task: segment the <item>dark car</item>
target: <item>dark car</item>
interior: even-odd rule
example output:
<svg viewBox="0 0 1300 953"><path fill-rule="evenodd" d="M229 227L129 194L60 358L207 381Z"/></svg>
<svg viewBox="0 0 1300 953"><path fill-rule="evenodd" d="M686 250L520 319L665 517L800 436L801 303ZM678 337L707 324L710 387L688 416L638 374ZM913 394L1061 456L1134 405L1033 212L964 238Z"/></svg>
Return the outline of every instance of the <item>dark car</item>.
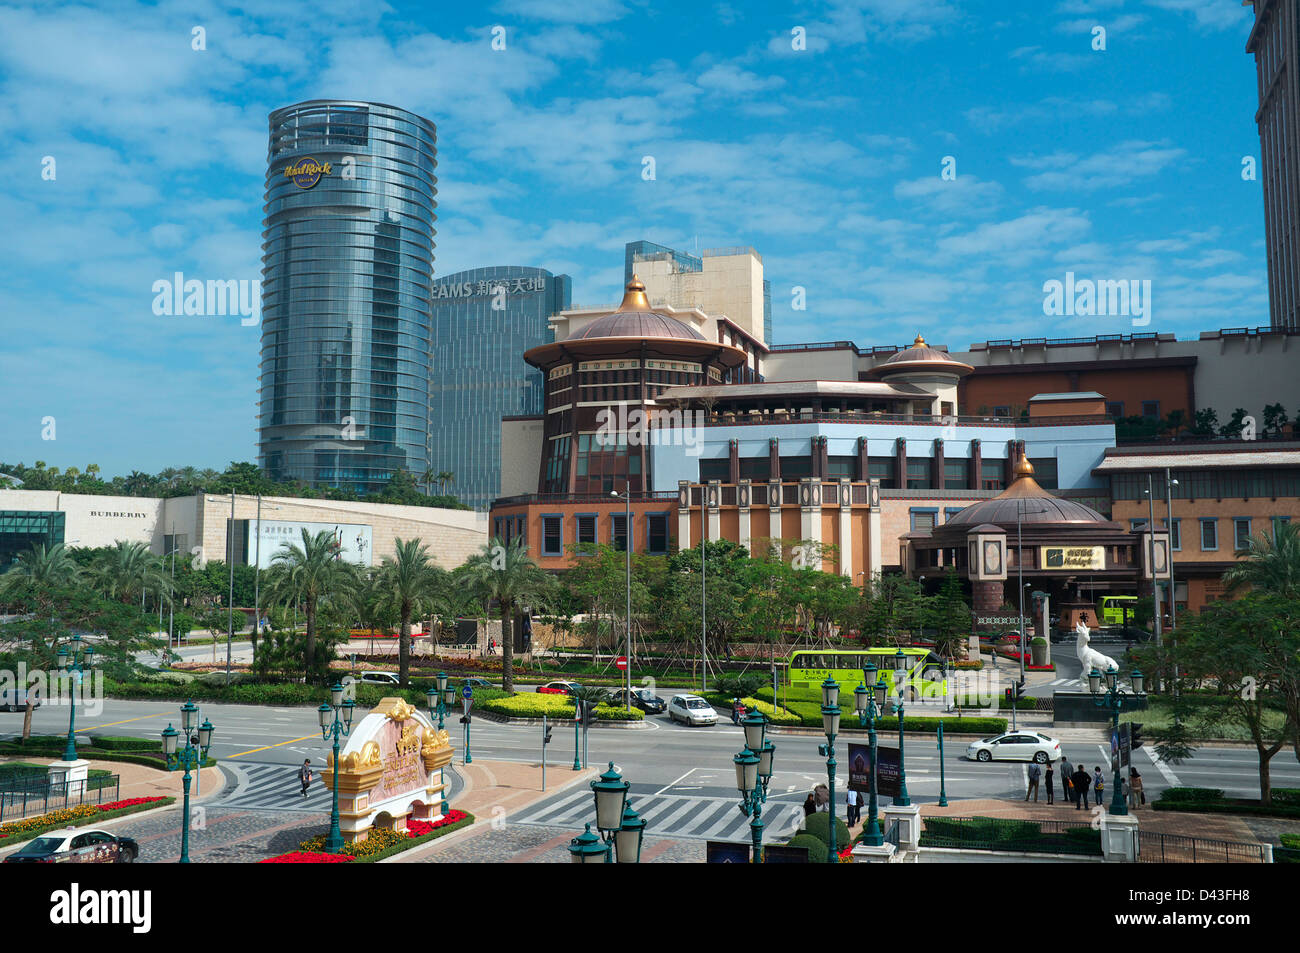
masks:
<svg viewBox="0 0 1300 953"><path fill-rule="evenodd" d="M84 863L130 863L135 861L139 854L139 846L133 838L119 837L102 830L66 830L44 834L33 839L18 851L5 858L4 863L54 863L61 862Z"/></svg>
<svg viewBox="0 0 1300 953"><path fill-rule="evenodd" d="M656 695L648 689L633 689L631 693L631 704L648 714L658 714L667 711L667 702L662 698ZM615 691L612 695L612 704L619 707L626 706L627 689Z"/></svg>
<svg viewBox="0 0 1300 953"><path fill-rule="evenodd" d="M482 678L476 677L469 677L464 679L463 685L469 686L472 690L481 688L486 689L491 689L495 687L492 682Z"/></svg>

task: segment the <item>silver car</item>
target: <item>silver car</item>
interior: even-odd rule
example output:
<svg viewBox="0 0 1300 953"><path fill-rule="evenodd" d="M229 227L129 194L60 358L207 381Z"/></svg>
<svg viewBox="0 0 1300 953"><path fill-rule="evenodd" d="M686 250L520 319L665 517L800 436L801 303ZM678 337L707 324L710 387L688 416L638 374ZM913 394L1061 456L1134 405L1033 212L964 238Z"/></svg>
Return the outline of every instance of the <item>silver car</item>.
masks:
<svg viewBox="0 0 1300 953"><path fill-rule="evenodd" d="M716 725L718 714L706 700L696 695L674 695L668 706L668 715L673 722L680 721L689 726L702 725Z"/></svg>

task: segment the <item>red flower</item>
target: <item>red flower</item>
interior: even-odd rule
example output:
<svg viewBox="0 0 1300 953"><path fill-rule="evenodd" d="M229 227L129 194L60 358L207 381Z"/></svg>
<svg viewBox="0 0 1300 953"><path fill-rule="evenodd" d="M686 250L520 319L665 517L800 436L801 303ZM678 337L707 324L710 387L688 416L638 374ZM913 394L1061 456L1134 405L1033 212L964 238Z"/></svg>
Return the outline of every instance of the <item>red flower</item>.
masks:
<svg viewBox="0 0 1300 953"><path fill-rule="evenodd" d="M160 796L152 797L140 797L120 800L99 805L99 811L109 811L163 800L164 798Z"/></svg>
<svg viewBox="0 0 1300 953"><path fill-rule="evenodd" d="M296 851L259 861L259 863L341 863L353 861L353 857L347 855L318 852L310 852Z"/></svg>

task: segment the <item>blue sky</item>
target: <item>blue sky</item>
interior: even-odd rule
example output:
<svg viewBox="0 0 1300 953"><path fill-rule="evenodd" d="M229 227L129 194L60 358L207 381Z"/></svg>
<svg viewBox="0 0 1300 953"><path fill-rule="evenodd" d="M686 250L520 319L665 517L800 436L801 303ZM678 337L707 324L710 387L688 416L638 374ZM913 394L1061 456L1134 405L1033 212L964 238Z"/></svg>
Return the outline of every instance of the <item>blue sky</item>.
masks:
<svg viewBox="0 0 1300 953"><path fill-rule="evenodd" d="M618 301L625 242L642 238L685 249L752 244L764 257L779 342L849 339L863 345L908 343L917 331L955 350L984 339L1162 330L1193 338L1199 330L1268 324L1261 183L1242 179L1242 157L1259 155L1255 66L1243 49L1253 14L1234 0L869 0L784 4L727 0L509 0L483 4L350 2L246 3L237 12L204 2L65 4L0 4L0 163L9 187L0 193L0 246L7 266L0 299L0 460L121 471L254 460L259 329L234 318L154 315L152 284L179 271L196 278L258 279L267 112L312 97L379 100L420 112L439 126L437 275L494 264L534 265L573 275L575 303ZM1136 330L1125 317L1043 316L1043 283L1065 276L1151 280L1152 324ZM807 310L791 310L793 287L806 288ZM493 26L505 27L506 50L492 50ZM55 440L42 440L42 418L55 417ZM1094 27L1105 27L1106 50L1092 50ZM192 50L193 27L203 27L207 49ZM655 157L655 180L641 178L645 155ZM945 155L955 158L956 178L940 177ZM43 157L55 157L55 179L42 178ZM794 28L803 27L807 49L792 49Z"/></svg>

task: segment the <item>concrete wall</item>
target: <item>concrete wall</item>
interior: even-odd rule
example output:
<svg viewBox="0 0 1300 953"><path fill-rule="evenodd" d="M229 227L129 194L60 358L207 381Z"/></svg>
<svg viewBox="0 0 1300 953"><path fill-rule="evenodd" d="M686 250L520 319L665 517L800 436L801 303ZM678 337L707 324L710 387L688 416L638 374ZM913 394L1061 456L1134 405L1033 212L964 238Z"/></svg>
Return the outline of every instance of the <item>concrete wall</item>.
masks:
<svg viewBox="0 0 1300 953"><path fill-rule="evenodd" d="M537 418L501 420L500 424L501 430L501 472L500 495L504 497L538 492L538 477L544 439L544 419Z"/></svg>

